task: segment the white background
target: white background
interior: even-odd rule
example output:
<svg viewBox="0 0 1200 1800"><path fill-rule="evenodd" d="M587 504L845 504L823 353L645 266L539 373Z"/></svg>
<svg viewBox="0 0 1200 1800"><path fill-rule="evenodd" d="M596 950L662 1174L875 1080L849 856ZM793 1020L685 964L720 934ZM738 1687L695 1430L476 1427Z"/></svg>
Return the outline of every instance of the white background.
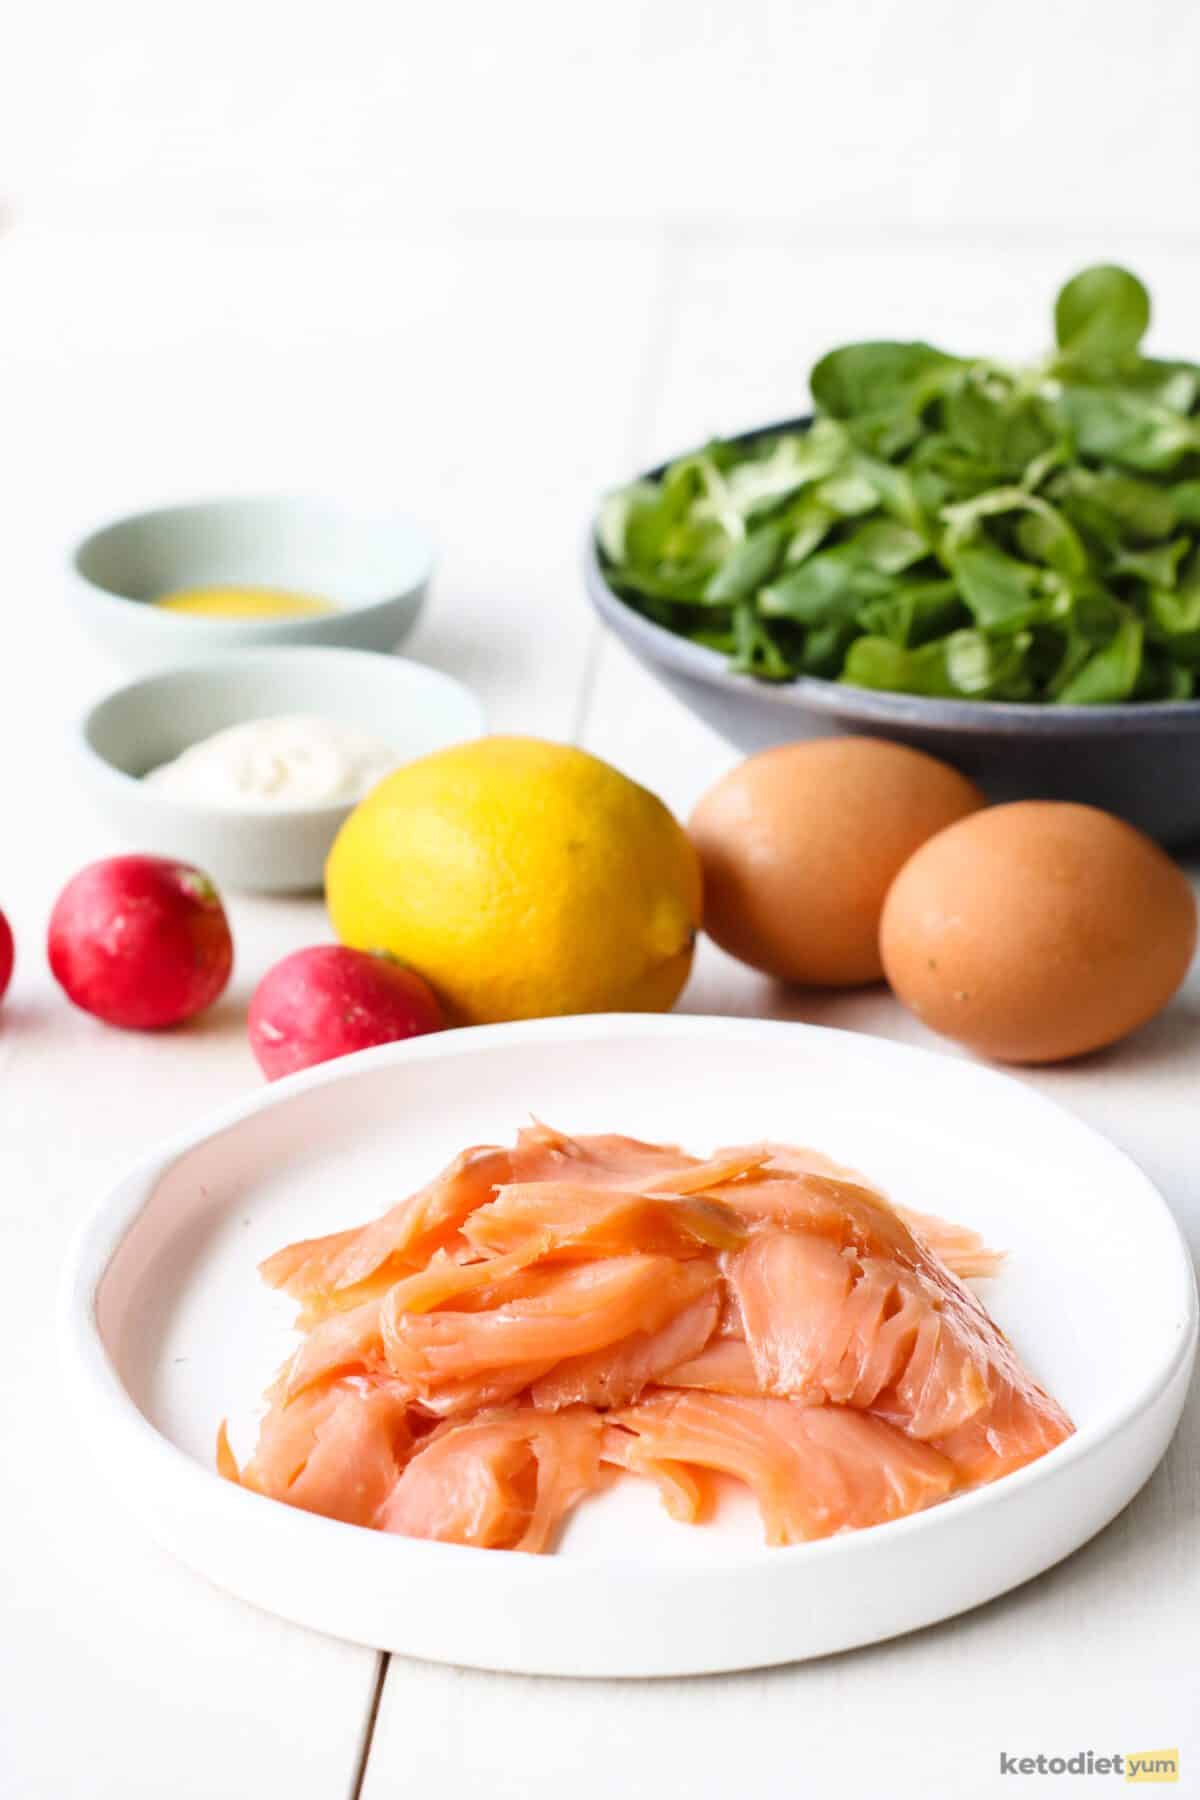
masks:
<svg viewBox="0 0 1200 1800"><path fill-rule="evenodd" d="M228 998L196 1029L158 1040L110 1033L68 1010L44 973L39 942L56 887L82 861L117 847L77 794L65 749L71 718L119 672L77 636L60 605L64 547L89 521L163 497L293 487L377 494L427 518L443 546L436 594L411 650L477 684L497 726L578 738L687 809L732 756L593 631L576 572L577 539L596 491L641 464L704 435L801 409L811 358L842 336L910 334L1017 354L1041 347L1057 282L1090 258L1128 259L1154 289L1158 344L1196 354L1200 328L1195 87L1200 11L1179 0L978 6L942 0L510 3L191 7L115 0L104 6L40 6L8 25L0 64L0 899L20 934L20 967L0 1022L0 1239L6 1273L0 1367L0 1794L32 1800L201 1800L255 1793L342 1800L355 1792L380 1668L375 1656L279 1625L206 1588L148 1546L80 1453L56 1386L52 1308L64 1243L83 1210L148 1142L257 1082L242 1030L253 981L278 954L327 933L318 903L232 900L239 966ZM1180 1747L1195 1783L1196 1505L1200 1437L1194 1410L1165 1467L1104 1537L1030 1589L921 1636L805 1668L706 1682L594 1686L512 1681L392 1661L360 1790L372 1800L420 1791L503 1800L754 1793L773 1800L1042 1792L1045 1781L998 1777L998 1753ZM1137 1153L1198 1241L1195 1165L1200 989L1195 978L1167 1015L1117 1052L1036 1080ZM707 951L683 1004L691 1011L769 1011L929 1041L884 995L785 995Z"/></svg>

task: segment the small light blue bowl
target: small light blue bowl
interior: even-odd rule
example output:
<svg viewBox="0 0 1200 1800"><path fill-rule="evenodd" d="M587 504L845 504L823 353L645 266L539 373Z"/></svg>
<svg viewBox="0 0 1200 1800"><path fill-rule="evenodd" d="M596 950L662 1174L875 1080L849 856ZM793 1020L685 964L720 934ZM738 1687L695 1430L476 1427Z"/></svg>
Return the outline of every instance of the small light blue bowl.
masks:
<svg viewBox="0 0 1200 1800"><path fill-rule="evenodd" d="M401 514L367 512L317 497L263 497L208 501L160 508L122 517L88 533L71 552L67 594L75 615L92 637L128 667L142 669L176 665L242 646L325 645L380 651L394 650L414 626L432 575L435 548L423 528ZM268 587L328 599L335 610L325 613L243 619L207 617L159 609L153 602L170 591L213 586Z"/></svg>
<svg viewBox="0 0 1200 1800"><path fill-rule="evenodd" d="M84 711L71 740L76 772L117 839L126 847L192 862L220 884L247 892L308 892L321 888L325 860L338 830L353 809L353 801L282 807L180 799L143 780L145 773L220 730L257 718L306 713L360 730L394 751L396 766L486 732L480 701L462 683L439 671L403 658L321 646L284 646L228 652L148 674L113 690Z"/></svg>

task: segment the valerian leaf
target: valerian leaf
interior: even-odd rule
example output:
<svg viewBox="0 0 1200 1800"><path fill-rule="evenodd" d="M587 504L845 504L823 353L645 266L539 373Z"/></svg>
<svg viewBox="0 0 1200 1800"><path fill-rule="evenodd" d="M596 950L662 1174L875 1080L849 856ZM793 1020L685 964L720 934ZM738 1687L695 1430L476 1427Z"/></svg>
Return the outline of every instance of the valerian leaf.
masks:
<svg viewBox="0 0 1200 1800"><path fill-rule="evenodd" d="M1005 633L1023 629L1041 616L1045 609L1036 569L990 546L963 549L951 559L951 569L963 600L975 622L983 631Z"/></svg>
<svg viewBox="0 0 1200 1800"><path fill-rule="evenodd" d="M899 412L916 417L963 366L960 360L921 342L906 343L882 341L851 345L829 352L815 366L809 379L814 400L822 412L837 420Z"/></svg>
<svg viewBox="0 0 1200 1800"><path fill-rule="evenodd" d="M1141 549L1124 552L1117 556L1113 563L1111 572L1114 577L1134 577L1152 587L1167 589L1175 587L1180 563L1191 551L1191 540L1185 536L1151 549Z"/></svg>
<svg viewBox="0 0 1200 1800"><path fill-rule="evenodd" d="M1151 312L1149 294L1138 278L1117 265L1099 265L1083 270L1064 285L1057 298L1055 308L1056 339L1060 352L1076 364L1098 364L1106 368L1136 350L1149 325Z"/></svg>
<svg viewBox="0 0 1200 1800"><path fill-rule="evenodd" d="M751 596L769 579L782 559L787 540L785 528L775 523L738 543L707 583L704 592L705 602L723 604Z"/></svg>
<svg viewBox="0 0 1200 1800"><path fill-rule="evenodd" d="M883 638L862 637L850 646L841 680L870 688L967 699L1025 699L1032 691L1024 666L1032 641L1027 632L998 643L981 631L963 629L915 649L905 649Z"/></svg>
<svg viewBox="0 0 1200 1800"><path fill-rule="evenodd" d="M810 675L896 691L987 701L1035 700L1062 705L1174 701L1194 694L1200 672L1200 364L1141 354L1151 309L1143 286L1130 272L1104 264L1073 277L1057 297L1054 355L1020 370L955 355L923 342L868 342L832 349L811 373L817 417L811 424L706 445L606 499L596 520L597 549L613 592L663 627L727 657L739 672L770 682Z"/></svg>
<svg viewBox="0 0 1200 1800"><path fill-rule="evenodd" d="M1141 664L1144 630L1143 622L1131 613L1126 613L1108 644L1091 655L1054 696L1058 703L1086 705L1111 704L1128 699L1136 685Z"/></svg>
<svg viewBox="0 0 1200 1800"><path fill-rule="evenodd" d="M1078 455L1086 459L1112 462L1137 470L1161 472L1174 468L1186 453L1200 449L1200 423L1133 389L1081 385L1063 388L1056 405Z"/></svg>

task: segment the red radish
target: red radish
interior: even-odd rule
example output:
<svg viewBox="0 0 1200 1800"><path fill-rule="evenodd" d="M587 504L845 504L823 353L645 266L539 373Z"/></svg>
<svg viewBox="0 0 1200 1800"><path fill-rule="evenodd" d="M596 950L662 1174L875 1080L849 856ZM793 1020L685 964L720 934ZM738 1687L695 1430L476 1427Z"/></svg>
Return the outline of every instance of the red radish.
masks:
<svg viewBox="0 0 1200 1800"><path fill-rule="evenodd" d="M132 854L105 859L85 867L63 888L50 917L47 948L51 971L74 1004L110 1024L129 1029L157 1030L189 1019L213 1003L225 988L233 965L233 943L220 897L208 877L191 866L155 856Z"/></svg>
<svg viewBox="0 0 1200 1800"><path fill-rule="evenodd" d="M12 931L4 914L0 910L0 999L2 999L8 987L14 964L14 941Z"/></svg>
<svg viewBox="0 0 1200 1800"><path fill-rule="evenodd" d="M251 1048L266 1078L273 1080L349 1053L439 1030L443 1021L436 997L422 977L389 957L339 945L322 945L293 952L271 968L259 984L250 1003L248 1026Z"/></svg>

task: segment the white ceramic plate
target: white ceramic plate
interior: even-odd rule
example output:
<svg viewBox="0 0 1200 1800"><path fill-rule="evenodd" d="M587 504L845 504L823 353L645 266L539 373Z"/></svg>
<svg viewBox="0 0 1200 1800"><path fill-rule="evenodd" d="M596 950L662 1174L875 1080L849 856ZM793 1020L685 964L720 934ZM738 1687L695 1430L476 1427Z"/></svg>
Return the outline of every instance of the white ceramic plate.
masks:
<svg viewBox="0 0 1200 1800"><path fill-rule="evenodd" d="M503 1670L564 1675L677 1675L776 1663L861 1645L968 1609L1045 1570L1101 1529L1146 1481L1174 1431L1196 1348L1196 1296L1189 1260L1168 1209L1140 1171L1112 1145L1020 1083L978 1066L864 1037L791 1024L614 1015L450 1032L330 1064L261 1093L147 1160L105 1200L78 1240L66 1281L63 1326L70 1377L86 1428L111 1475L160 1541L213 1581L276 1613L332 1634L417 1656ZM322 1520L234 1488L213 1473L214 1431L225 1414L240 1453L251 1445L257 1396L290 1346L291 1304L257 1281L256 1261L285 1242L374 1216L472 1141L508 1139L530 1111L575 1133L606 1129L683 1143L692 1151L767 1136L816 1146L881 1182L896 1199L974 1226L1011 1255L986 1300L1030 1367L1075 1417L1078 1434L1038 1462L996 1484L906 1520L796 1548L766 1550L750 1507L734 1508L703 1528L669 1522L649 1484L627 1479L579 1508L556 1555L540 1558L405 1540Z"/></svg>

